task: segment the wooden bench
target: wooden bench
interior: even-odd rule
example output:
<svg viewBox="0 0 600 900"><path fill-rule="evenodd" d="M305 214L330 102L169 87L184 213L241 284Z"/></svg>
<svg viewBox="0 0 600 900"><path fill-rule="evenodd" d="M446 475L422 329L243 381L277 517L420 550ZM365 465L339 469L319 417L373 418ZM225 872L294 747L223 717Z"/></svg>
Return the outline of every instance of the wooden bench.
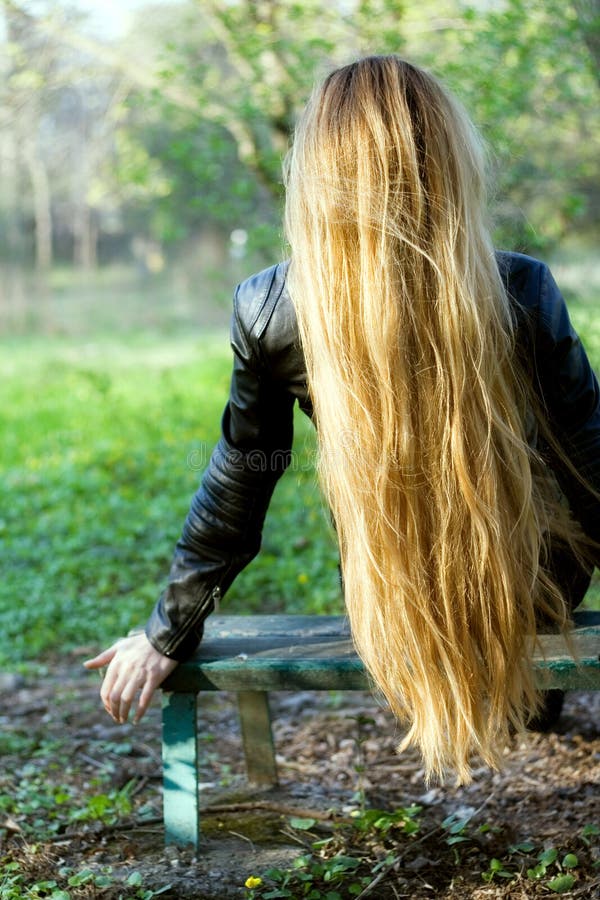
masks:
<svg viewBox="0 0 600 900"><path fill-rule="evenodd" d="M268 703L268 691L331 690L368 690L371 685L352 644L346 619L342 616L257 615L253 616L215 616L207 620L204 639L195 655L177 668L163 685L163 770L165 838L167 843L198 846L200 822L198 767L197 696L203 691L232 691L237 693L248 781L264 787L277 785L277 774ZM578 663L574 662L562 638L557 635L542 635L543 652L534 658L541 688L600 690L600 612L576 612L573 637Z"/></svg>

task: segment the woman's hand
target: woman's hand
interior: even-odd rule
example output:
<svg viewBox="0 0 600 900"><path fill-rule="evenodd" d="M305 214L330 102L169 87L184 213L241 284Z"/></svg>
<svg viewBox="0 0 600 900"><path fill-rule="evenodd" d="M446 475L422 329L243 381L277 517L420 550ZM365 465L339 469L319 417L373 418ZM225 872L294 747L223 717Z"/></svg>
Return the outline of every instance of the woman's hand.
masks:
<svg viewBox="0 0 600 900"><path fill-rule="evenodd" d="M136 694L140 692L134 719L135 724L140 721L148 707L155 690L162 682L177 666L177 662L163 655L154 648L143 632L120 640L94 658L84 662L84 666L89 669L98 669L108 665L100 693L106 711L119 725L127 722L130 710Z"/></svg>

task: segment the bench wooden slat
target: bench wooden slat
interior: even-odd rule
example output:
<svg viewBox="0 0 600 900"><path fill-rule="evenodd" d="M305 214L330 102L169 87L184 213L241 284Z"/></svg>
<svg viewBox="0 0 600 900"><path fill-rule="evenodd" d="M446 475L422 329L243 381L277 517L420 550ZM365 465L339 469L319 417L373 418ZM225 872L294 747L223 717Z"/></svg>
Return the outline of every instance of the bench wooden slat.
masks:
<svg viewBox="0 0 600 900"><path fill-rule="evenodd" d="M351 640L347 621L344 616L257 616L215 616L207 621L204 639L195 655L176 669L164 686L166 690L239 690L242 684L249 690L369 690L370 682ZM567 645L561 635L540 635L540 646L533 656L540 686L571 688L577 686L600 689L600 660L598 652L598 629L600 625L600 613L576 613L576 629L572 634L577 663L571 656Z"/></svg>

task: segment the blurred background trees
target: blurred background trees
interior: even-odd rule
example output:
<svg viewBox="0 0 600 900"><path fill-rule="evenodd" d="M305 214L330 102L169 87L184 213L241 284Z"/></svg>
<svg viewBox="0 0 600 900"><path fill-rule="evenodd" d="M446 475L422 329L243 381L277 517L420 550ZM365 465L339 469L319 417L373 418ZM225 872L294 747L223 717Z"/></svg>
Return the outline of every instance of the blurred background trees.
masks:
<svg viewBox="0 0 600 900"><path fill-rule="evenodd" d="M186 0L140 4L126 33L93 28L86 17L90 4L67 0L0 0L0 304L20 271L37 268L37 285L47 283L55 269L89 271L117 264L130 267L143 279L179 266L183 285L230 269L235 273L277 260L285 251L281 231L281 167L295 119L317 77L333 66L367 52L398 52L438 73L461 98L490 145L494 187L493 214L498 245L550 255L560 246L593 247L598 237L600 104L600 0L423 0L418 5L398 0L338 0L325 4L312 0Z"/></svg>

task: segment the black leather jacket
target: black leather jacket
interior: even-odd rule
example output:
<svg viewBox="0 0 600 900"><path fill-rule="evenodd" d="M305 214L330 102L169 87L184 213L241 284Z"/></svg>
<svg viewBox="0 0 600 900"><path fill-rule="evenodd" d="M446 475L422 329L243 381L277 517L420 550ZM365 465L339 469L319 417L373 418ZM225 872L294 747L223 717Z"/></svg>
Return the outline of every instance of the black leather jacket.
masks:
<svg viewBox="0 0 600 900"><path fill-rule="evenodd" d="M205 618L236 576L258 552L265 515L275 484L289 463L292 441L292 413L295 400L310 417L312 411L306 384L305 365L299 343L294 311L285 285L286 263L265 270L241 284L235 294L231 338L234 360L230 397L222 419L222 435L213 453L191 507L175 552L167 586L159 599L146 626L146 634L155 648L166 655L182 661L194 650L201 637ZM600 390L582 346L569 321L564 301L546 265L520 254L497 253L498 263L517 313L519 354L528 366L552 430L574 467L600 493ZM551 449L544 450L574 513L588 535L600 543L600 500L554 458Z"/></svg>

